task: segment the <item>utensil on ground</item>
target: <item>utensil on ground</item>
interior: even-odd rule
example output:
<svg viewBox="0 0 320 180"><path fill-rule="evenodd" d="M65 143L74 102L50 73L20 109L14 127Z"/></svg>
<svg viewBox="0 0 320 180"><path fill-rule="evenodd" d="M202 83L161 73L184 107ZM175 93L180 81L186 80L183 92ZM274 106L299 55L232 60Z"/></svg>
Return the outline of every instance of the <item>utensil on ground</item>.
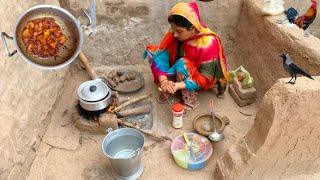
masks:
<svg viewBox="0 0 320 180"><path fill-rule="evenodd" d="M216 124L214 112L213 105L213 100L210 100L209 103L212 117L214 129L214 133L209 135L209 139L212 141L220 141L224 140L224 135L218 133L216 129Z"/></svg>
<svg viewBox="0 0 320 180"><path fill-rule="evenodd" d="M78 95L81 107L89 111L96 111L101 110L105 108L110 104L112 100L111 95L111 91L108 85L107 84L106 79L102 77L98 77L98 76L91 66L88 60L82 51L80 51L79 56L79 57L87 72L92 80L91 81L87 81L80 85L78 89Z"/></svg>
<svg viewBox="0 0 320 180"><path fill-rule="evenodd" d="M197 160L195 154L195 153L192 147L191 146L191 145L187 136L187 134L182 131L180 132L182 133L187 146L190 152L192 157L193 157L194 160Z"/></svg>
<svg viewBox="0 0 320 180"><path fill-rule="evenodd" d="M207 137L211 134L214 133L213 123L212 116L210 112L206 112L198 115L193 119L193 127L197 133ZM215 114L215 116L216 128L218 133L222 133L224 130L227 124L226 117L227 116L221 117Z"/></svg>
<svg viewBox="0 0 320 180"><path fill-rule="evenodd" d="M138 179L142 173L144 168L141 160L143 152L145 140L143 134L137 130L130 128L124 128L118 129L114 131L109 127L108 132L102 143L102 149L103 153L107 158L110 162L112 169L112 174L115 179L120 180L125 180Z"/></svg>

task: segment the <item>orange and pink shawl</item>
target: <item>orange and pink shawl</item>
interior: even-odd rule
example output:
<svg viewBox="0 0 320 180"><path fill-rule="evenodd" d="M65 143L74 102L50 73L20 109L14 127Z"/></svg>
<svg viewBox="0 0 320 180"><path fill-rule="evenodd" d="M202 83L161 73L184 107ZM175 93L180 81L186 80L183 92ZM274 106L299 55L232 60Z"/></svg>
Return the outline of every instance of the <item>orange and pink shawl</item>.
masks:
<svg viewBox="0 0 320 180"><path fill-rule="evenodd" d="M216 34L200 22L200 17L197 4L196 2L184 3L182 2L175 5L168 14L168 17L172 15L179 15L185 17L189 22L195 26L199 33L190 39L183 41L184 58L176 59L177 51L178 39L174 37L173 32L168 31L159 45L147 45L145 56L148 55L151 60L151 67L154 77L155 83L158 83L158 77L161 75L168 75L173 74L177 71L181 72L187 77L184 82L186 82L187 90L192 91L200 88L205 89L209 89L218 81L224 83L228 82L228 76L226 60L220 40L217 34ZM200 72L199 70L201 66L207 66L215 63L213 61L219 61L220 68L222 73L219 79L210 74L210 72ZM183 62L178 62L180 60Z"/></svg>

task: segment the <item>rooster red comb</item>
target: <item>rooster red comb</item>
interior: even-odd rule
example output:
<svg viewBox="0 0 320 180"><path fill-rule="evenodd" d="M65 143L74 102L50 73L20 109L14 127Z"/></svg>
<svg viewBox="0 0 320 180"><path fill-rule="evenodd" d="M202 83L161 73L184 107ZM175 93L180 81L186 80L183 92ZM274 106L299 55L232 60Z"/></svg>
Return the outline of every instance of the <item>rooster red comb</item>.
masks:
<svg viewBox="0 0 320 180"><path fill-rule="evenodd" d="M312 5L315 9L317 6L317 0L311 0L312 4Z"/></svg>

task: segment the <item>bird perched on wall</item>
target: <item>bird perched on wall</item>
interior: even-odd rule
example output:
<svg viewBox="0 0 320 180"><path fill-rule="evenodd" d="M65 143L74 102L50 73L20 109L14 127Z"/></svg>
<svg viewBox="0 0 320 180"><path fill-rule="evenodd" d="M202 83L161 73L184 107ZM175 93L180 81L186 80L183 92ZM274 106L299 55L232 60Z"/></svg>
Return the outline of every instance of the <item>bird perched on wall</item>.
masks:
<svg viewBox="0 0 320 180"><path fill-rule="evenodd" d="M291 58L288 54L284 53L283 54L279 54L278 56L283 58L283 66L285 70L289 72L292 78L286 83L295 84L296 78L297 78L296 76L297 74L301 74L309 78L314 80L310 75L305 72L293 63ZM290 81L294 78L295 78L293 82Z"/></svg>
<svg viewBox="0 0 320 180"><path fill-rule="evenodd" d="M303 29L305 33L305 36L308 36L307 29L314 20L316 18L317 12L317 1L315 0L311 0L312 4L311 6L305 14L301 16L299 16L298 12L292 7L289 8L285 13L289 22L293 24L296 24L298 27Z"/></svg>

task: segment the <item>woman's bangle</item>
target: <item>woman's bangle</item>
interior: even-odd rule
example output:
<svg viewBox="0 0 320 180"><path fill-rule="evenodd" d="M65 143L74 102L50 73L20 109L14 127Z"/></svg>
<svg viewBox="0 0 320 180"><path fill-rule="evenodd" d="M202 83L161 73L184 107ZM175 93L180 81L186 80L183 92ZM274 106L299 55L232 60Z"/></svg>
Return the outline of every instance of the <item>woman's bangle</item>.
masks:
<svg viewBox="0 0 320 180"><path fill-rule="evenodd" d="M160 81L160 87L162 83L163 81L164 83L164 81L169 79L164 79Z"/></svg>

